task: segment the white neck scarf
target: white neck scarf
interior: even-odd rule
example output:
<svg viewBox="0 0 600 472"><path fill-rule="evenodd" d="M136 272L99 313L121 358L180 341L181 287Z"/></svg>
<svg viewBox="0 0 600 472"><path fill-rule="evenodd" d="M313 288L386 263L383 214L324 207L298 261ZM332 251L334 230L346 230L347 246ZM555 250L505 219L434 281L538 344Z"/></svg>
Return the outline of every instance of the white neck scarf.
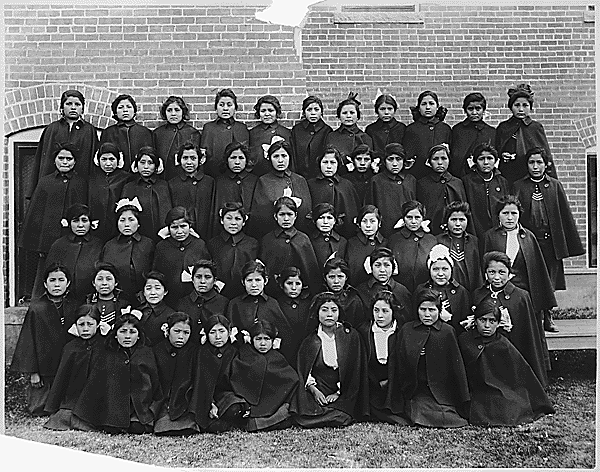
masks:
<svg viewBox="0 0 600 472"><path fill-rule="evenodd" d="M506 253L510 260L512 265L517 256L520 246L518 235L519 235L519 229L518 227L511 231L507 231Z"/></svg>
<svg viewBox="0 0 600 472"><path fill-rule="evenodd" d="M330 336L323 331L320 324L317 331L317 335L320 339L322 344L322 350L323 360L325 364L329 367L333 368L334 370L338 369L338 362L336 346L335 339L335 335Z"/></svg>
<svg viewBox="0 0 600 472"><path fill-rule="evenodd" d="M372 331L374 334L374 338L375 350L377 359L380 364L387 364L388 354L388 338L396 331L397 325L396 320L393 320L391 327L386 330L384 330L375 323L373 323L372 327Z"/></svg>

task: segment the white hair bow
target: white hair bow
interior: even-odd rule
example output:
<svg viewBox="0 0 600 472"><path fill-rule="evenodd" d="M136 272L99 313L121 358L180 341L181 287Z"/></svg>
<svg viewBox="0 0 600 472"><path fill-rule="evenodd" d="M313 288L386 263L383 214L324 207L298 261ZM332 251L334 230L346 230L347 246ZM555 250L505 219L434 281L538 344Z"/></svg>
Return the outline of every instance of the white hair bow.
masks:
<svg viewBox="0 0 600 472"><path fill-rule="evenodd" d="M65 228L69 226L69 224L67 220L68 219L63 218L62 220L61 218L60 224L61 222L61 226Z"/></svg>
<svg viewBox="0 0 600 472"><path fill-rule="evenodd" d="M142 207L137 196L130 200L127 198L123 198L119 200L116 204L116 210L114 211L119 211L119 209L125 206L131 206L135 207L138 211L142 212Z"/></svg>
<svg viewBox="0 0 600 472"><path fill-rule="evenodd" d="M158 167L155 171L156 174L161 174L164 170L164 166L162 158L158 157L158 161L159 163ZM139 172L138 165L137 161L133 161L131 165L131 170L134 174Z"/></svg>
<svg viewBox="0 0 600 472"><path fill-rule="evenodd" d="M134 316L139 320L143 317L143 313L140 311L136 309L132 309L130 305L126 307L121 309L121 315L130 314Z"/></svg>
<svg viewBox="0 0 600 472"><path fill-rule="evenodd" d="M370 255L366 257L364 262L363 265L365 272L370 275L372 274L371 257ZM397 262L394 259L393 270L392 275L397 275L399 274L399 270Z"/></svg>
<svg viewBox="0 0 600 472"><path fill-rule="evenodd" d="M274 349L280 349L281 343L281 338L278 337L273 340L272 347Z"/></svg>
<svg viewBox="0 0 600 472"><path fill-rule="evenodd" d="M169 226L165 226L159 230L157 234L163 239L170 237L170 235ZM190 235L196 238L200 238L200 237L196 231L191 227L190 228Z"/></svg>
<svg viewBox="0 0 600 472"><path fill-rule="evenodd" d="M265 159L268 159L268 150L270 146L278 142L285 141L284 137L278 136L273 136L270 143L264 144L262 144L263 154Z"/></svg>
<svg viewBox="0 0 600 472"><path fill-rule="evenodd" d="M119 151L119 155L117 165L118 168L121 169L124 167L124 160L123 153ZM95 155L93 159L94 164L99 167L100 166L99 161L99 150L98 150Z"/></svg>
<svg viewBox="0 0 600 472"><path fill-rule="evenodd" d="M430 232L430 227L429 229L430 221L431 220L423 220L421 223L421 228L426 232ZM394 229L399 229L405 226L404 218L400 218L394 226Z"/></svg>
<svg viewBox="0 0 600 472"><path fill-rule="evenodd" d="M301 198L292 196L292 190L289 186L284 189L283 194L284 197L288 197L292 199L296 204L296 205L298 208L300 207L302 203L302 199Z"/></svg>

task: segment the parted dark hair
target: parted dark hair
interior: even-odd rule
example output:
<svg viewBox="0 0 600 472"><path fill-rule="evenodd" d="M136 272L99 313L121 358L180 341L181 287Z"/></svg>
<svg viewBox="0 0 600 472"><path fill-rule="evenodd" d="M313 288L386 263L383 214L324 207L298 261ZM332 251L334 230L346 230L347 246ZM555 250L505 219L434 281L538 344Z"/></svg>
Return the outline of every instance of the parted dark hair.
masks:
<svg viewBox="0 0 600 472"><path fill-rule="evenodd" d="M131 103L134 110L134 119L136 115L138 110L137 104L135 100L131 95L127 94L119 94L113 101L111 105L111 109L113 114L113 119L118 120L117 115L117 107L120 102L124 100L128 100Z"/></svg>
<svg viewBox="0 0 600 472"><path fill-rule="evenodd" d="M57 262L49 265L44 271L44 279L43 277L44 282L47 281L48 277L52 272L56 272L58 271L63 272L69 283L72 279L72 275L69 269L61 263Z"/></svg>
<svg viewBox="0 0 600 472"><path fill-rule="evenodd" d="M219 324L223 325L227 330L227 331L231 331L231 323L228 318L220 314L209 316L206 322L203 326L205 330L205 334L208 336L209 331L215 326ZM229 342L229 337L226 341Z"/></svg>
<svg viewBox="0 0 600 472"><path fill-rule="evenodd" d="M397 143L390 143L385 146L384 151L384 155L386 158L391 155L397 155L403 159L404 161L406 158L406 153L404 148L401 144Z"/></svg>
<svg viewBox="0 0 600 472"><path fill-rule="evenodd" d="M340 303L337 295L329 291L325 291L327 292L322 292L314 296L311 302L309 309L309 317L314 319L318 319L318 315L320 307L324 304L328 302L334 302L338 306L339 310L339 319L343 319L343 309Z"/></svg>
<svg viewBox="0 0 600 472"><path fill-rule="evenodd" d="M512 269L512 265L510 259L506 253L499 251L491 251L484 254L482 263L482 267L484 271L488 268L489 264L494 261L504 264L510 271Z"/></svg>
<svg viewBox="0 0 600 472"><path fill-rule="evenodd" d="M79 307L76 312L74 318L75 322L82 317L89 316L97 321L99 324L101 319L101 314L96 304L84 304Z"/></svg>
<svg viewBox="0 0 600 472"><path fill-rule="evenodd" d="M316 222L322 215L326 213L330 213L335 219L337 225L337 212L332 204L327 202L316 204L313 208L311 212L311 216L312 220L316 223Z"/></svg>
<svg viewBox="0 0 600 472"><path fill-rule="evenodd" d="M260 117L260 107L265 103L271 104L275 108L276 114L276 118L280 118L282 114L282 109L279 100L275 96L271 95L264 95L258 99L257 103L253 107L255 111L254 115L258 120Z"/></svg>
<svg viewBox="0 0 600 472"><path fill-rule="evenodd" d="M487 108L487 102L485 97L481 93L477 92L472 92L465 96L462 107L465 112L466 112L468 105L473 102L481 102L484 110Z"/></svg>
<svg viewBox="0 0 600 472"><path fill-rule="evenodd" d="M378 112L379 108L382 104L387 104L391 105L394 109L394 111L397 111L398 107L398 105L395 99L389 94L382 94L377 97L374 107L376 113Z"/></svg>
<svg viewBox="0 0 600 472"><path fill-rule="evenodd" d="M106 271L111 273L115 279L118 284L119 280L119 272L117 268L110 262L105 262L99 261L94 264L94 268L93 279L97 276L100 271Z"/></svg>
<svg viewBox="0 0 600 472"><path fill-rule="evenodd" d="M548 154L544 148L537 146L532 148L531 148L526 152L525 157L525 162L528 162L529 158L533 155L539 154L542 158L547 167L548 166L552 165L552 164L549 160Z"/></svg>
<svg viewBox="0 0 600 472"><path fill-rule="evenodd" d="M332 270L339 269L348 277L350 276L350 269L347 262L343 258L339 257L335 257L326 261L323 268L323 274L326 279L327 274Z"/></svg>
<svg viewBox="0 0 600 472"><path fill-rule="evenodd" d="M220 99L224 97L227 97L232 99L234 103L235 108L237 111L238 107L237 97L235 94L231 89L225 88L227 89L222 89L218 91L215 97L215 102L214 107L216 111L217 107L217 106Z"/></svg>
<svg viewBox="0 0 600 472"><path fill-rule="evenodd" d="M473 313L475 319L479 318L490 313L493 314L496 321L500 321L501 317L500 307L495 304L491 298L486 297L477 305Z"/></svg>
<svg viewBox="0 0 600 472"><path fill-rule="evenodd" d="M142 146L138 151L135 156L134 161L135 163L139 163L140 159L145 155L151 158L155 165L155 169L154 173L157 173L159 168L160 162L159 158L154 147L150 146Z"/></svg>
<svg viewBox="0 0 600 472"><path fill-rule="evenodd" d="M429 288L423 288L425 289L418 290L416 294L416 299L417 303L416 306L418 311L419 306L424 302L433 302L441 313L442 307L442 302L441 298L438 293L433 290Z"/></svg>
<svg viewBox="0 0 600 472"><path fill-rule="evenodd" d="M522 215L523 211L522 205L520 201L516 195L510 195L510 194L502 197L496 204L494 208L495 213L496 217L507 205L513 204L516 205L520 215Z"/></svg>
<svg viewBox="0 0 600 472"><path fill-rule="evenodd" d="M468 202L458 201L453 201L447 205L444 209L442 221L446 224L452 213L456 212L460 212L464 213L467 219L468 224L470 224L471 214L470 210L470 206Z"/></svg>
<svg viewBox="0 0 600 472"><path fill-rule="evenodd" d="M170 330L176 323L181 322L187 323L187 324L191 326L191 317L186 313L178 311L172 313L172 314L168 316L167 321L168 329Z"/></svg>
<svg viewBox="0 0 600 472"><path fill-rule="evenodd" d="M239 150L243 153L247 160L248 164L251 159L250 152L248 146L244 143L233 141L226 146L223 155L224 170L227 168L228 160L231 155L234 151Z"/></svg>
<svg viewBox="0 0 600 472"><path fill-rule="evenodd" d="M251 260L246 263L242 268L241 272L242 278L242 283L247 276L255 272L260 274L266 279L269 274L266 265L262 261L256 260Z"/></svg>
<svg viewBox="0 0 600 472"><path fill-rule="evenodd" d="M274 206L273 214L276 215L284 206L295 212L297 215L298 211L297 206L295 202L292 198L285 196L281 196L275 201Z"/></svg>
<svg viewBox="0 0 600 472"><path fill-rule="evenodd" d="M448 111L446 107L441 106L439 100L438 96L434 91L426 90L421 93L418 97L417 103L416 107L411 107L410 109L414 120L416 121L421 114L419 108L422 101L426 96L431 96L434 100L438 106L435 116L441 121L443 121Z"/></svg>
<svg viewBox="0 0 600 472"><path fill-rule="evenodd" d="M166 276L161 272L156 270L152 270L148 272L143 274L143 276L145 283L149 280L156 280L162 284L166 291L167 289L168 291L168 286L166 282Z"/></svg>
<svg viewBox="0 0 600 472"><path fill-rule="evenodd" d="M119 348L119 344L116 337L117 332L123 325L128 324L132 324L137 330L139 334L139 337L136 344L141 345L145 345L145 335L141 321L135 316L129 313L117 316L115 323L106 339L105 344L107 348L114 351Z"/></svg>
<svg viewBox="0 0 600 472"><path fill-rule="evenodd" d="M377 301L383 301L387 303L391 308L393 313L393 317L396 317L397 306L395 303L394 296L392 292L388 290L381 290L376 292L372 300L370 307L371 311L371 315L373 314L373 310L375 305Z"/></svg>
<svg viewBox="0 0 600 472"><path fill-rule="evenodd" d="M302 110L303 116L306 109L309 106L314 103L318 104L321 109L322 113L324 112L324 109L322 101L319 97L312 95L310 95L303 100L302 105Z"/></svg>
<svg viewBox="0 0 600 472"><path fill-rule="evenodd" d="M488 143L480 143L474 148L473 153L473 158L475 162L479 156L480 156L482 152L488 152L493 155L496 160L498 159L498 153L494 146Z"/></svg>
<svg viewBox="0 0 600 472"><path fill-rule="evenodd" d="M355 107L357 114L357 119L361 119L361 114L360 107L361 103L357 99L357 93L350 92L347 98L341 101L338 105L336 111L336 115L339 119L341 115L342 108L347 105L352 105Z"/></svg>
<svg viewBox="0 0 600 472"><path fill-rule="evenodd" d="M72 89L64 91L61 95L60 102L60 106L61 114L62 114L65 102L66 102L69 97L71 97L78 98L83 106L84 108L85 106L85 98L82 93L77 90Z"/></svg>
<svg viewBox="0 0 600 472"><path fill-rule="evenodd" d="M333 154L338 164L338 171L335 173L338 173L340 169L343 165L342 156L340 152L336 147L329 145L328 145L325 150L322 154L318 156L316 161L318 166L320 167L322 161L325 157L326 155Z"/></svg>
<svg viewBox="0 0 600 472"><path fill-rule="evenodd" d="M380 223L382 219L381 213L377 206L371 204L367 204L362 207L359 211L356 221L357 226L361 227L360 226L360 224L365 215L369 213L374 213L377 217Z"/></svg>
<svg viewBox="0 0 600 472"><path fill-rule="evenodd" d="M194 263L192 271L192 276L194 276L198 269L203 268L209 269L213 275L216 280L217 276L217 266L215 262L211 260L203 259L202 259Z"/></svg>
<svg viewBox="0 0 600 472"><path fill-rule="evenodd" d="M285 282L291 277L295 277L295 276L299 277L302 282L303 278L300 269L294 266L288 266L281 271L276 277L277 283L282 290Z"/></svg>
<svg viewBox="0 0 600 472"><path fill-rule="evenodd" d="M373 160L374 156L374 151L366 144L359 144L354 148L350 154L351 159L355 159L358 155L364 154L368 154Z"/></svg>
<svg viewBox="0 0 600 472"><path fill-rule="evenodd" d="M442 144L437 144L432 146L427 153L426 162L430 162L435 153L439 151L444 151L449 160L450 160L450 152L448 146L444 143L440 143Z"/></svg>
<svg viewBox="0 0 600 472"><path fill-rule="evenodd" d="M59 153L64 150L70 152L74 159L77 161L79 152L79 150L74 143L67 142L65 143L59 143L55 145L55 149L52 155L52 160L56 159Z"/></svg>
<svg viewBox="0 0 600 472"><path fill-rule="evenodd" d="M265 334L271 338L271 339L275 339L278 335L278 331L276 326L268 321L259 319L260 320L255 321L249 329L249 333L252 338L261 334Z"/></svg>
<svg viewBox="0 0 600 472"><path fill-rule="evenodd" d="M182 206L175 206L168 211L165 217L165 226L169 226L175 221L183 218L187 223L191 225L192 221L191 216L186 208Z"/></svg>
<svg viewBox="0 0 600 472"><path fill-rule="evenodd" d="M409 200L404 203L401 208L401 214L403 218L411 211L415 209L419 210L419 211L424 219L426 215L426 210L423 204L420 202L416 200Z"/></svg>
<svg viewBox="0 0 600 472"><path fill-rule="evenodd" d="M194 150L198 156L200 162L202 155L199 146L194 142L190 140L188 140L181 144L181 145L177 151L177 153L180 162L184 151L189 150Z"/></svg>
<svg viewBox="0 0 600 472"><path fill-rule="evenodd" d="M285 141L279 141L272 144L269 148L267 152L267 158L270 160L273 154L277 151L281 149L284 149L287 153L291 161L293 157L292 147L291 146L288 142L284 140Z"/></svg>
<svg viewBox="0 0 600 472"><path fill-rule="evenodd" d="M117 220L119 219L122 214L126 211L131 211L134 216L138 219L138 224L139 222L140 211L135 206L131 205L124 205L116 211L116 216Z"/></svg>
<svg viewBox="0 0 600 472"><path fill-rule="evenodd" d="M90 210L88 206L80 203L75 203L67 208L65 214L65 218L70 222L73 220L78 218L83 215L90 216Z"/></svg>
<svg viewBox="0 0 600 472"><path fill-rule="evenodd" d="M242 202L224 202L219 211L219 216L222 220L227 213L232 212L239 211L242 218L246 219L248 214L243 206Z"/></svg>
<svg viewBox="0 0 600 472"><path fill-rule="evenodd" d="M117 145L111 142L104 142L100 147L98 153L98 157L102 156L104 154L111 154L118 160L121 152Z"/></svg>
<svg viewBox="0 0 600 472"><path fill-rule="evenodd" d="M393 266L397 264L394 254L392 250L386 247L379 247L373 250L370 256L370 262L371 268L376 261L377 260L383 258L389 259Z"/></svg>
<svg viewBox="0 0 600 472"><path fill-rule="evenodd" d="M190 118L190 114L189 109L182 97L172 95L168 97L161 107L160 112L160 116L163 120L167 121L166 110L170 104L175 103L182 109L182 121L188 121Z"/></svg>

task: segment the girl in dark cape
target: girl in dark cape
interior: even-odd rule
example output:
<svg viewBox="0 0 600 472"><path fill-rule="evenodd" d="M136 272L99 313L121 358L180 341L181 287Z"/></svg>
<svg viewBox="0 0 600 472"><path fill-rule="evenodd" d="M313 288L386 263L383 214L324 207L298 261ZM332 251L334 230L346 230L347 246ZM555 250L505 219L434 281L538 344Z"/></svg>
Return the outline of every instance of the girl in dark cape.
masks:
<svg viewBox="0 0 600 472"><path fill-rule="evenodd" d="M347 239L336 232L336 227L339 221L339 215L332 204L328 203L321 203L315 205L310 214L316 229L310 236L311 243L314 250L319 268L322 268L325 263L334 253L341 257L346 253L347 247Z"/></svg>
<svg viewBox="0 0 600 472"><path fill-rule="evenodd" d="M158 271L151 271L144 274L145 282L143 291L138 294L138 299L143 303L137 307L138 311L142 313L140 324L144 331L144 340L147 345L151 347L158 343L165 337L161 327L175 310L168 305L164 299L168 292L167 282L164 274Z"/></svg>
<svg viewBox="0 0 600 472"><path fill-rule="evenodd" d="M100 313L99 328L100 334L103 336L107 335L114 324L117 317L121 315L126 308L130 307L130 301L123 297L123 292L119 287L119 272L113 264L106 262L97 262L94 269L92 284L94 291L87 295L85 303L93 305L97 307Z"/></svg>
<svg viewBox="0 0 600 472"><path fill-rule="evenodd" d="M245 429L252 432L279 429L283 429L291 425L289 406L292 397L298 387L298 375L282 354L277 351L278 334L276 327L267 321L259 320L253 324L249 331L251 344L242 344L239 349L239 354L232 362L231 381L234 393L244 398L249 405L250 411L247 424Z"/></svg>
<svg viewBox="0 0 600 472"><path fill-rule="evenodd" d="M459 336L458 341L465 365L471 397L469 411L469 422L473 424L507 426L513 426L534 421L545 414L553 414L555 411L541 384L528 363L510 341L497 330L501 317L500 309L490 300L483 300L474 311L474 327Z"/></svg>
<svg viewBox="0 0 600 472"><path fill-rule="evenodd" d="M375 156L375 153L365 144L360 144L353 149L349 157L350 161L345 165L350 171L343 176L354 185L358 195L360 205L364 205L366 196L369 189L370 181L379 169L380 158Z"/></svg>
<svg viewBox="0 0 600 472"><path fill-rule="evenodd" d="M199 431L194 415L190 411L190 402L193 384L193 376L196 371L197 353L198 342L191 342L191 319L186 313L176 312L168 316L166 324L161 326L166 338L154 346L153 350L157 365L159 378L163 395L159 402L152 407L157 413L153 433L163 435L188 435Z"/></svg>
<svg viewBox="0 0 600 472"><path fill-rule="evenodd" d="M337 301L341 309L342 322L346 322L352 326L357 327L368 319L367 311L359 292L357 289L348 283L350 271L350 269L346 261L340 257L331 257L325 262L323 270L326 290L334 293L337 297ZM316 319L311 319L311 331L317 328Z"/></svg>
<svg viewBox="0 0 600 472"><path fill-rule="evenodd" d="M389 94L382 94L377 97L374 106L375 112L378 116L377 120L366 127L365 132L373 139L373 148L378 157L383 157L387 145L393 143L402 143L406 128L405 124L397 120L394 116L398 108L397 102L393 96Z"/></svg>

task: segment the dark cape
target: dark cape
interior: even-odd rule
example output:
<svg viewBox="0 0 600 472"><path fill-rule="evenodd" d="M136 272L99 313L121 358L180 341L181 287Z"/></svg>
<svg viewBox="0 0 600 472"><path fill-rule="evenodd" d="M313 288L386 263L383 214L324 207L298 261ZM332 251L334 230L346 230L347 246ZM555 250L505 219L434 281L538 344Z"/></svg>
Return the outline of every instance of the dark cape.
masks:
<svg viewBox="0 0 600 472"><path fill-rule="evenodd" d="M440 294L441 300L448 300L449 306L447 310L451 313L452 317L447 323L453 327L458 335L464 331L463 327L459 323L464 320L471 314L470 293L468 290L453 279L451 279L447 285L441 288L435 287L432 281L430 280L417 286L413 294L413 304L412 306L413 320L418 319L418 310L417 301L419 297L419 293L424 290L431 289Z"/></svg>
<svg viewBox="0 0 600 472"><path fill-rule="evenodd" d="M88 204L90 211L91 220L98 220L98 226L94 233L104 243L117 235L118 233L116 211L116 205L120 198L124 187L128 180L133 175L125 170L116 168L112 173L108 174L100 170L92 173L90 177L88 188L89 189Z"/></svg>
<svg viewBox="0 0 600 472"><path fill-rule="evenodd" d="M414 163L410 169L406 169L405 172L412 174L417 180L432 172L431 168L425 165L427 155L432 146L443 143L447 143L452 149L452 135L450 126L436 117L429 119L419 116L417 120L407 126L402 143L406 153L406 159L410 160L414 159Z"/></svg>
<svg viewBox="0 0 600 472"><path fill-rule="evenodd" d="M351 182L354 186L357 192L359 199L360 205L364 205L366 197L369 191L370 181L375 174L370 167L367 171L363 173L359 173L356 169L352 171L345 174L344 177Z"/></svg>
<svg viewBox="0 0 600 472"><path fill-rule="evenodd" d="M165 123L152 131L152 142L158 156L163 160L165 169L163 178L167 181L182 173L179 156L178 163L175 162L175 156L179 151L181 145L189 141L193 142L199 149L201 141L201 132L189 124L182 121L176 124Z"/></svg>
<svg viewBox="0 0 600 472"><path fill-rule="evenodd" d="M200 294L193 290L184 297L180 298L174 306L176 310L189 314L192 321L190 343L199 344L200 340L199 332L212 315L226 315L226 311L229 299L219 293L214 288L206 293Z"/></svg>
<svg viewBox="0 0 600 472"><path fill-rule="evenodd" d="M343 162L348 161L350 155L356 146L363 144L368 145L370 149L373 149L373 139L355 124L350 127L343 125L329 133L326 138L326 146L333 146L341 153ZM342 175L346 173L346 169L338 169L338 172Z"/></svg>
<svg viewBox="0 0 600 472"><path fill-rule="evenodd" d="M392 117L390 121L388 122L378 119L366 127L365 132L372 138L373 144L372 149L380 159L384 159L386 145L392 143L402 144L406 128L406 125Z"/></svg>
<svg viewBox="0 0 600 472"><path fill-rule="evenodd" d="M311 299L307 291L303 291L299 297L295 298L290 298L286 294L276 299L282 311L290 326L291 337L287 340L290 345L287 350L290 354L289 358L294 361L294 367L298 350L305 337L317 326L313 325L315 321L309 317L309 310Z"/></svg>
<svg viewBox="0 0 600 472"><path fill-rule="evenodd" d="M209 175L215 178L220 174L219 168L223 160L224 151L227 145L233 142L239 142L248 145L249 139L249 133L246 125L232 118L224 119L218 118L215 120L204 124L202 132L201 143L201 147L206 150L206 155L205 172Z"/></svg>
<svg viewBox="0 0 600 472"><path fill-rule="evenodd" d="M473 122L467 118L452 127L452 155L450 161L449 172L453 175L459 178L469 173L470 169L467 163L469 157L476 159L472 154L477 145L482 144L495 145L496 129L483 121Z"/></svg>
<svg viewBox="0 0 600 472"><path fill-rule="evenodd" d="M168 185L172 207L181 206L187 210L191 218L191 226L200 236L203 240L208 240L212 233L212 220L211 222L213 200L215 188L215 183L213 178L205 174L201 171L197 171L194 177L189 176L182 172L180 175L174 177L168 181Z"/></svg>
<svg viewBox="0 0 600 472"><path fill-rule="evenodd" d="M224 173L216 178L215 183L215 191L212 206L211 214L212 234L217 236L222 228L219 211L226 202L240 202L243 206L247 213L250 210L255 190L258 180L257 176L245 170L239 173L234 173L227 169Z"/></svg>
<svg viewBox="0 0 600 472"><path fill-rule="evenodd" d="M152 134L150 130L144 126L132 120L126 122L120 121L102 131L99 146L100 148L106 141L116 145L123 154L124 164L123 170L131 170L131 165L141 147L148 146L153 146Z"/></svg>
<svg viewBox="0 0 600 472"><path fill-rule="evenodd" d="M362 324L366 322L371 318L370 308L371 307L365 304L361 296L362 292L347 283L341 291L335 293L336 295L337 302L341 308L339 321L345 322L353 327L357 329Z"/></svg>
<svg viewBox="0 0 600 472"><path fill-rule="evenodd" d="M348 282L355 287L369 279L369 277L364 268L364 261L374 250L380 247L387 247L388 241L378 231L375 235L373 239L369 239L360 231L354 236L348 240L346 251L343 257L348 263L350 273Z"/></svg>
<svg viewBox="0 0 600 472"><path fill-rule="evenodd" d="M477 237L468 233L464 233L462 240L463 241L464 263L466 269L464 274L459 268L456 259L453 271L453 278L470 292L483 285L483 279L479 246L479 242ZM452 236L446 231L436 237L438 243L443 245L449 248L452 256Z"/></svg>
<svg viewBox="0 0 600 472"><path fill-rule="evenodd" d="M330 256L335 252L337 256L343 258L347 250L347 244L348 242L346 238L338 234L334 229L330 233L326 234L316 230L310 235L310 240L314 250L320 270L322 271L325 263Z"/></svg>
<svg viewBox="0 0 600 472"><path fill-rule="evenodd" d="M462 181L458 178L447 172L441 173L433 172L418 180L417 185L417 200L421 202L425 207L427 217L431 222L430 228L433 235L437 235L443 232L442 227L444 210L447 205L454 201L467 201L465 190Z"/></svg>
<svg viewBox="0 0 600 472"><path fill-rule="evenodd" d="M168 318L175 310L166 304L164 300L156 305L151 305L150 303L146 302L136 308L143 313L140 322L144 332L146 345L151 347L162 341L165 337L164 333L161 328L162 325L166 323Z"/></svg>
<svg viewBox="0 0 600 472"><path fill-rule="evenodd" d="M297 173L303 176L307 179L317 176L320 170L317 164L317 159L324 154L326 147L326 137L333 129L321 119L314 124L305 119L294 125L291 131L291 141L293 152L294 167Z"/></svg>
<svg viewBox="0 0 600 472"><path fill-rule="evenodd" d="M291 144L291 131L276 121L271 124L266 124L259 122L253 128L249 130L249 145L251 166L249 166L249 170L254 174L259 177L269 172L272 167L270 162L266 157L266 153L262 146L267 144L267 149L273 143L272 139L276 136ZM290 160L290 170L295 171L295 166L293 160Z"/></svg>
<svg viewBox="0 0 600 472"><path fill-rule="evenodd" d="M421 229L411 233L404 225L400 230L390 236L388 246L393 252L398 264L399 274L394 276L394 279L403 284L409 291L413 292L417 285L426 281L429 279L429 272L426 261L430 251L437 243L436 239L433 235L426 233Z"/></svg>
<svg viewBox="0 0 600 472"><path fill-rule="evenodd" d="M358 286L357 290L362 299L365 312L365 317L368 322L372 317L372 306L376 295L381 291L386 290L391 292L393 296L395 307L394 306L395 319L399 322L399 327L411 318L411 308L412 310L411 294L407 288L401 283L391 278L387 284L383 284L371 277L369 279Z"/></svg>

